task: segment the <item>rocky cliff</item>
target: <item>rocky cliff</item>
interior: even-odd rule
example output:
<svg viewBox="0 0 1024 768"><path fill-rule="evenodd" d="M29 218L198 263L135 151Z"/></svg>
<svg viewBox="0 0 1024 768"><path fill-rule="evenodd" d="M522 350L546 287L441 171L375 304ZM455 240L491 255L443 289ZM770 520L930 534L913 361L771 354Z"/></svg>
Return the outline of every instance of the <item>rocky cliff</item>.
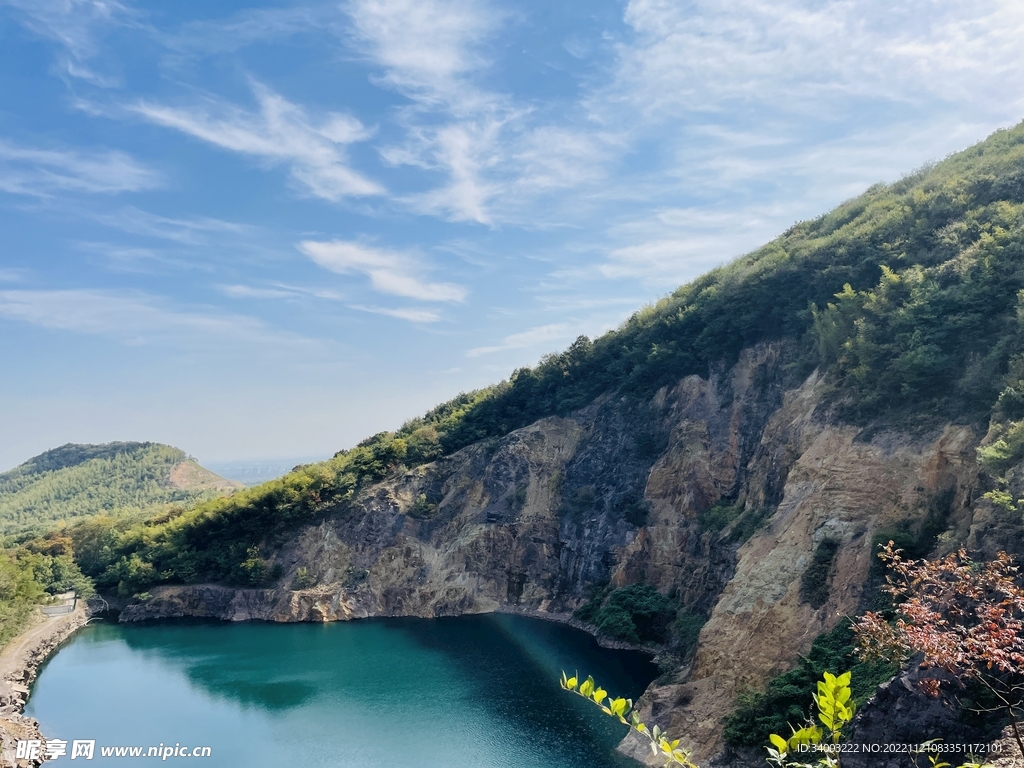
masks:
<svg viewBox="0 0 1024 768"><path fill-rule="evenodd" d="M736 696L789 667L818 634L863 608L873 556L873 540L880 531L930 524L939 532L939 548L966 542L983 551L1016 547L1016 524L979 497L982 481L974 452L983 435L976 425L935 422L910 428L864 428L842 422L827 405L827 387L815 371L803 380L794 378L784 345L768 343L746 349L731 368L685 378L644 400L606 396L567 417L546 418L499 439L482 442L363 490L355 501L335 508L322 523L301 529L275 557L285 573L277 589L251 590L206 585L156 587L149 598L125 607L122 621L167 616L210 616L234 620L325 621L384 615L438 616L519 608L561 617L584 603L594 584L620 586L643 581L707 618L691 661L647 691L644 705L655 720L682 737L700 762L722 753L720 719L732 709ZM802 596L802 578L824 541L834 553L822 574L817 608ZM715 508L722 523L708 526L706 515ZM623 747L643 758L636 744Z"/></svg>

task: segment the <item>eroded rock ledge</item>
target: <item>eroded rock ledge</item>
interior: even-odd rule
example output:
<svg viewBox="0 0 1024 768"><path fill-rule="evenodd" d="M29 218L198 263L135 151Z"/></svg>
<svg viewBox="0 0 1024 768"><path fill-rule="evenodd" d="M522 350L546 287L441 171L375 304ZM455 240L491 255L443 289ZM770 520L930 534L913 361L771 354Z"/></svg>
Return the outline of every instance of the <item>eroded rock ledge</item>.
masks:
<svg viewBox="0 0 1024 768"><path fill-rule="evenodd" d="M348 593L339 585L329 585L303 590L234 588L215 584L153 587L150 598L125 605L118 619L123 622L135 622L155 619L193 617L237 621L257 620L279 622L325 622L363 618L373 615L372 606L365 605L366 595Z"/></svg>

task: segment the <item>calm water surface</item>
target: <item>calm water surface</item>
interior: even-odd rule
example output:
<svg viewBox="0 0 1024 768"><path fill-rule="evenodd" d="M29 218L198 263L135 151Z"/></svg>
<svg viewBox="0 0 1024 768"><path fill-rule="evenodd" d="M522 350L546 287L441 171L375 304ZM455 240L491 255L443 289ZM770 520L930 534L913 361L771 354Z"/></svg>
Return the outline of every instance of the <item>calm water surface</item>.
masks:
<svg viewBox="0 0 1024 768"><path fill-rule="evenodd" d="M640 653L600 649L589 635L561 625L504 614L440 619L376 619L326 624L209 623L97 624L85 628L42 669L26 709L52 739L96 739L96 758L82 765L156 765L155 758L101 758L99 746L179 744L212 746L211 758L167 758L167 765L186 763L210 768L303 766L445 768L620 768L631 764L613 751L626 728L557 686L561 669L594 675L611 693L636 699L658 670Z"/></svg>

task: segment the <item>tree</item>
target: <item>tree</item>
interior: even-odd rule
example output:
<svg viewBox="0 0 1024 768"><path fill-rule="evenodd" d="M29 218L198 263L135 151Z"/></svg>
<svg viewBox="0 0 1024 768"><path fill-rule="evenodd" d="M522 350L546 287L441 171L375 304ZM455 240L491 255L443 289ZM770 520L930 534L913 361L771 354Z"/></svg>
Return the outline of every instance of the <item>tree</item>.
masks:
<svg viewBox="0 0 1024 768"><path fill-rule="evenodd" d="M960 682L977 681L993 695L1008 718L1022 756L1024 748L1018 724L1024 697L1024 590L1018 584L1020 572L1006 553L1000 552L993 561L982 563L973 562L963 549L935 561L904 559L891 540L878 555L890 568L884 588L896 601L896 616L889 622L882 613L868 612L855 624L865 658L923 653L925 664L936 666L955 676ZM925 693L936 696L940 682L934 679L920 681Z"/></svg>

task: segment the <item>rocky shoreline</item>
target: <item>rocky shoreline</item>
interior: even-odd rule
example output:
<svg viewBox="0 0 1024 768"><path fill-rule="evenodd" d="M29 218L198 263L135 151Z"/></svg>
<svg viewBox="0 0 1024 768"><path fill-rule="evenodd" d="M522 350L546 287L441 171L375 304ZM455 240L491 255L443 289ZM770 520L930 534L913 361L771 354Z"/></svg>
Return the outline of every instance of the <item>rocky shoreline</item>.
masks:
<svg viewBox="0 0 1024 768"><path fill-rule="evenodd" d="M318 622L342 621L384 615L413 615L429 618L430 614L381 613L371 596L360 590L348 591L340 584L335 583L299 590L230 587L214 584L156 586L147 600L129 602L120 609L119 622L133 622L172 618L211 618L229 621ZM593 635L602 648L638 651L657 656L657 649L599 635L594 625L579 621L568 611L548 611L511 604L494 604L489 611L470 610L462 613L495 612L528 617L565 624Z"/></svg>
<svg viewBox="0 0 1024 768"><path fill-rule="evenodd" d="M16 759L16 747L19 740L43 739L38 722L24 715L23 711L31 686L41 666L63 643L88 622L90 611L84 600L79 600L73 612L62 616L42 617L24 632L12 640L0 653L0 750L4 766L28 767L41 765L41 760Z"/></svg>

